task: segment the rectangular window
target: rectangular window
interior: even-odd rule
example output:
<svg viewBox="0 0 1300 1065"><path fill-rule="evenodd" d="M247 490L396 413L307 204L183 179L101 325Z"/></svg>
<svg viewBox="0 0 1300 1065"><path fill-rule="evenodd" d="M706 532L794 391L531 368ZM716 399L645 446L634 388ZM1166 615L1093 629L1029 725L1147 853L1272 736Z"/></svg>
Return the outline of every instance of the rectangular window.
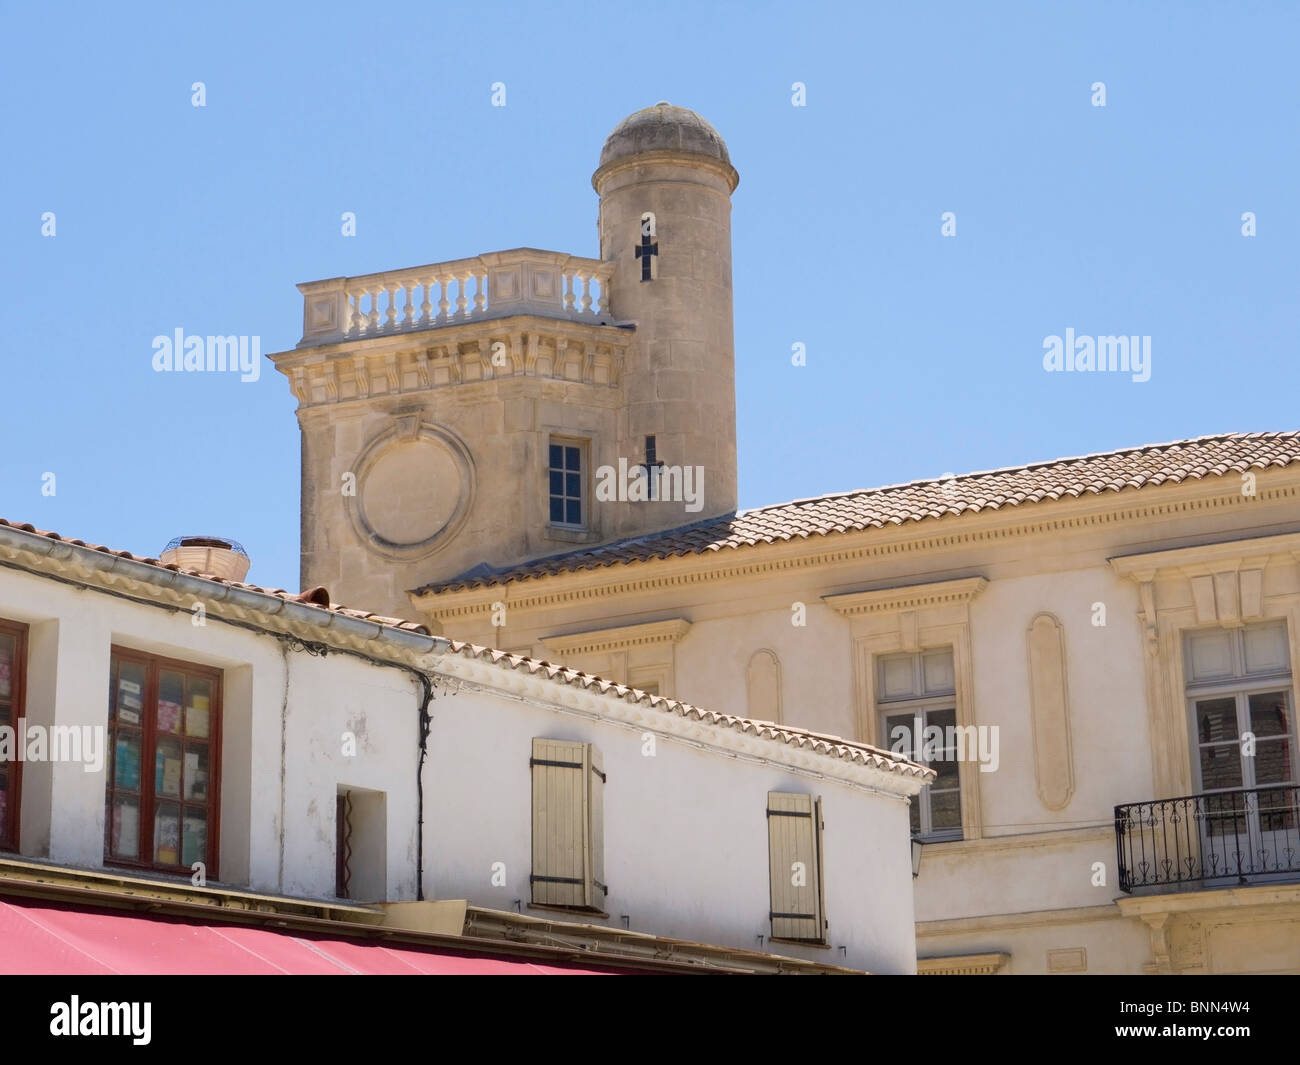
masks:
<svg viewBox="0 0 1300 1065"><path fill-rule="evenodd" d="M878 683L878 706L885 742L890 750L936 770L936 778L912 802L910 810L912 834L934 841L961 839L962 830L953 655L950 648L917 653L881 656L877 661Z"/></svg>
<svg viewBox="0 0 1300 1065"><path fill-rule="evenodd" d="M551 525L577 529L585 528L586 522L585 507L585 442L552 437L549 446L548 475L549 509L549 521Z"/></svg>
<svg viewBox="0 0 1300 1065"><path fill-rule="evenodd" d="M1184 638L1188 705L1193 731L1193 766L1198 792L1211 793L1295 783L1297 737L1286 625L1281 622L1188 633ZM1259 796L1259 813L1277 828L1295 828L1290 809L1274 817L1267 812L1275 805L1287 805L1288 788ZM1234 831L1226 822L1211 831Z"/></svg>
<svg viewBox="0 0 1300 1065"><path fill-rule="evenodd" d="M19 719L25 714L26 626L0 620L0 726L6 726L18 733ZM19 843L19 823L22 761L16 758L12 761L0 761L0 850L17 851Z"/></svg>
<svg viewBox="0 0 1300 1065"><path fill-rule="evenodd" d="M767 797L770 873L771 939L825 943L826 928L823 877L821 800L805 794L769 792Z"/></svg>
<svg viewBox="0 0 1300 1065"><path fill-rule="evenodd" d="M111 661L105 854L107 862L190 876L197 861L203 863L206 878L217 879L219 764L221 693L219 671L113 647Z"/></svg>
<svg viewBox="0 0 1300 1065"><path fill-rule="evenodd" d="M603 912L607 892L603 866L603 788L606 780L600 754L591 744L538 738L533 740L530 764L532 776L532 851L531 894L532 904Z"/></svg>
<svg viewBox="0 0 1300 1065"><path fill-rule="evenodd" d="M335 893L337 897L369 902L387 901L387 839L386 792L340 784L336 795L336 866Z"/></svg>

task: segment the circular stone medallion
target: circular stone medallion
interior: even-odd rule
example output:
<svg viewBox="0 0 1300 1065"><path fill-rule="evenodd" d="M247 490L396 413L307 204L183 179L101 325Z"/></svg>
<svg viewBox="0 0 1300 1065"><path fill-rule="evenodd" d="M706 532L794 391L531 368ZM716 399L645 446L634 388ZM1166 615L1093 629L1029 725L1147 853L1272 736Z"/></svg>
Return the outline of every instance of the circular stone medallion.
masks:
<svg viewBox="0 0 1300 1065"><path fill-rule="evenodd" d="M453 435L435 426L422 425L414 433L392 430L373 440L357 464L357 497L347 497L349 513L359 537L376 553L392 558L408 559L426 556L452 537L466 515L473 492L473 470L468 452Z"/></svg>

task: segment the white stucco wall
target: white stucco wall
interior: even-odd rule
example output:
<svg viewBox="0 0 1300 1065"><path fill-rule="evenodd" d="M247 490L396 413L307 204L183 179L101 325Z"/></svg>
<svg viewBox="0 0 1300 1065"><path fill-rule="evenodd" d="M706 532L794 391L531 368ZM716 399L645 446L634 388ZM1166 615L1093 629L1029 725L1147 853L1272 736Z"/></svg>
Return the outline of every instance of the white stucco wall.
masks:
<svg viewBox="0 0 1300 1065"><path fill-rule="evenodd" d="M653 757L643 756L643 731L567 707L555 699L443 683L435 701L425 774L425 895L509 910L517 898L527 910L531 822L530 746L534 736L590 741L600 749L609 779L605 789L605 867L610 927L621 927L624 913L637 931L895 973L915 969L914 915L905 799L662 734ZM383 872L369 868L359 882L382 883L387 901L415 899L419 685L410 673L336 652L320 657L211 617L196 627L189 612L161 609L4 568L0 573L0 617L31 625L27 714L31 721L106 726L110 649L114 644L223 670L220 881L261 891L331 898L335 875L335 798L341 786L381 795L383 840L359 825L355 860L382 855ZM770 943L766 797L768 790L804 792L823 798L825 889L830 948ZM59 763L28 767L21 822L23 853L85 868L103 868L106 771ZM507 886L491 886L492 862L506 865ZM373 803L363 823L376 824Z"/></svg>
<svg viewBox="0 0 1300 1065"><path fill-rule="evenodd" d="M630 915L632 927L682 939L756 948L764 936L763 950L895 974L915 970L909 837L905 801L801 773L703 751L671 737L657 737L654 757L643 756L642 731L482 693L462 692L435 701L427 785L435 814L427 826L431 894L441 897L463 897L479 905L505 910L529 899L531 779L528 763L534 736L593 743L604 757L605 871L609 888L607 925L622 928L621 915ZM769 903L766 803L768 791L801 792L823 797L826 909L831 949L767 943ZM490 885L494 862L506 864L506 886Z"/></svg>

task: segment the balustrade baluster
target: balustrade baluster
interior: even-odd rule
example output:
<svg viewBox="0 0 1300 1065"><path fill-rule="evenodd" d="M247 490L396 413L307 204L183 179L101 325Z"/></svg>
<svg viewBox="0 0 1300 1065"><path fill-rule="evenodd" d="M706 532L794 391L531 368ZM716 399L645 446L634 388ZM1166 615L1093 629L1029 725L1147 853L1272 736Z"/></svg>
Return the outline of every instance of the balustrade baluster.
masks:
<svg viewBox="0 0 1300 1065"><path fill-rule="evenodd" d="M462 274L457 279L458 283L456 305L457 305L456 318L462 320L468 316L467 308L468 304L467 290L468 274Z"/></svg>
<svg viewBox="0 0 1300 1065"><path fill-rule="evenodd" d="M420 307L421 315L419 319L421 326L427 327L432 324L431 318L432 304L430 298L430 290L432 282L431 278L426 277L421 280L422 295L423 297Z"/></svg>
<svg viewBox="0 0 1300 1065"><path fill-rule="evenodd" d="M440 325L448 322L450 303L449 293L450 275L443 274L438 276L437 281L440 291L440 297L438 303L439 313L437 321Z"/></svg>
<svg viewBox="0 0 1300 1065"><path fill-rule="evenodd" d="M414 281L408 279L401 282L404 298L404 310L401 327L409 329L414 323L414 291L415 285Z"/></svg>
<svg viewBox="0 0 1300 1065"><path fill-rule="evenodd" d="M347 307L347 320L345 324L345 335L354 336L360 334L361 330L360 296L356 292L349 291L344 294Z"/></svg>

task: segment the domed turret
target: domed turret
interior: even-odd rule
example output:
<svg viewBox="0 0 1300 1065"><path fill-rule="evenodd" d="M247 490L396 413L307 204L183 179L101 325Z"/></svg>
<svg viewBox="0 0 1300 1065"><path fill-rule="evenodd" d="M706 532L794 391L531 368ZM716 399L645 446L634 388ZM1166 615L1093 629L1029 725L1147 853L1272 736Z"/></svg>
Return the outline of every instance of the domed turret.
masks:
<svg viewBox="0 0 1300 1065"><path fill-rule="evenodd" d="M696 112L661 101L653 106L637 111L619 123L607 138L600 156L600 169L625 158L663 152L698 155L716 160L725 165L734 174L726 144L715 128Z"/></svg>
<svg viewBox="0 0 1300 1065"><path fill-rule="evenodd" d="M671 499L621 509L618 518L620 535L636 535L734 511L737 504L737 487L730 198L739 181L723 138L707 120L691 110L662 102L635 112L618 124L605 141L592 183L600 197L599 226L602 259L615 263L610 307L615 321L636 326L636 344L625 368L625 419L618 446L630 465L691 468L703 482L703 500L688 511Z"/></svg>

